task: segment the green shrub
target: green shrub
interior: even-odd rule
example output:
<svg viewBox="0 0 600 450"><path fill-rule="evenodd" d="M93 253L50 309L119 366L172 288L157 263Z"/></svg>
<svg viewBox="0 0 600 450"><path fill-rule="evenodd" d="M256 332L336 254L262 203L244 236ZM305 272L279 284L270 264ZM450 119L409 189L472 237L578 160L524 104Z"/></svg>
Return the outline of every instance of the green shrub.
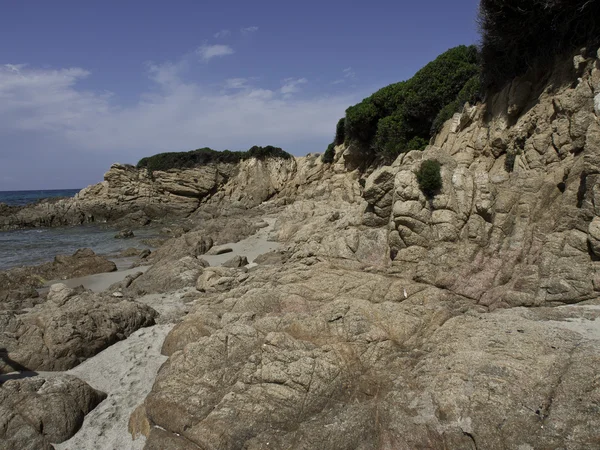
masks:
<svg viewBox="0 0 600 450"><path fill-rule="evenodd" d="M379 120L375 140L375 148L377 152L389 158L395 158L401 153L407 150L407 143L406 138L409 133L407 129L408 125L403 115L396 114Z"/></svg>
<svg viewBox="0 0 600 450"><path fill-rule="evenodd" d="M597 47L600 42L600 1L596 0L480 0L479 21L481 36L482 67L484 87L488 89L500 89L505 84L531 67L546 69L551 65L557 55L587 46Z"/></svg>
<svg viewBox="0 0 600 450"><path fill-rule="evenodd" d="M431 131L432 136L438 133L442 128L445 122L451 118L452 118L455 113L460 112L466 103L473 105L482 100L483 96L481 82L481 78L480 73L472 77L463 87L457 96L456 99L442 108L437 115L432 124Z"/></svg>
<svg viewBox="0 0 600 450"><path fill-rule="evenodd" d="M374 104L367 99L358 104L351 107L346 110L345 125L345 134L350 140L357 141L362 144L369 144L374 136L379 118L378 111Z"/></svg>
<svg viewBox="0 0 600 450"><path fill-rule="evenodd" d="M409 143L413 146L429 140L432 125L440 110L455 100L466 84L479 73L478 54L476 46L460 46L449 50L421 69L409 80L384 87L358 104L346 109L345 136L346 141L361 143L362 148L390 157L411 149Z"/></svg>
<svg viewBox="0 0 600 450"><path fill-rule="evenodd" d="M335 144L331 142L322 156L322 162L325 163L332 163L334 160L335 152L335 148L334 150Z"/></svg>
<svg viewBox="0 0 600 450"><path fill-rule="evenodd" d="M293 157L291 155L280 148L271 146L264 147L254 146L245 152L223 150L225 151L216 151L209 148L203 148L186 152L166 152L143 158L137 164L137 168L147 168L151 173L154 171L162 171L173 169L191 168L213 163L236 163L242 160L252 158L262 159L273 158L281 158L288 159Z"/></svg>
<svg viewBox="0 0 600 450"><path fill-rule="evenodd" d="M423 150L429 145L429 141L423 138L416 136L408 142L406 146L408 150Z"/></svg>
<svg viewBox="0 0 600 450"><path fill-rule="evenodd" d="M345 118L341 118L338 122L336 126L336 133L334 143L336 145L340 145L344 143L345 141Z"/></svg>
<svg viewBox="0 0 600 450"><path fill-rule="evenodd" d="M416 174L419 186L423 193L428 197L432 197L442 188L441 168L440 163L436 160L424 160L421 164L419 169Z"/></svg>

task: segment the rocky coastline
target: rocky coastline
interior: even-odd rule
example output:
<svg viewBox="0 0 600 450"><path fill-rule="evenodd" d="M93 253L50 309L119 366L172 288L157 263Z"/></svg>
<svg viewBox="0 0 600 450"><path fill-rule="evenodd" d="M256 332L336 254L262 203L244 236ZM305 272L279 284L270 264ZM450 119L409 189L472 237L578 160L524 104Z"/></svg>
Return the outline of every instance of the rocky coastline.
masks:
<svg viewBox="0 0 600 450"><path fill-rule="evenodd" d="M177 217L181 227L141 262L148 270L130 273L101 292L55 284L41 297L27 280L85 276L114 269L107 260L85 250L38 268L0 274L0 437L6 448L111 448L180 449L246 448L403 449L597 448L600 444L600 380L597 375L600 357L600 190L600 56L586 51L558 64L544 78L532 72L514 80L484 104L468 105L451 119L423 151L404 152L389 166L360 165L356 147L337 144L332 164L323 162L319 153L297 158L248 159L235 164L215 163L193 169L155 171L114 164L102 183L86 188L72 199L0 210L0 229L107 222L119 227ZM416 175L421 163L432 158L441 164L442 187L433 197L423 194ZM52 409L69 412L62 422ZM101 380L113 376L113 386Z"/></svg>

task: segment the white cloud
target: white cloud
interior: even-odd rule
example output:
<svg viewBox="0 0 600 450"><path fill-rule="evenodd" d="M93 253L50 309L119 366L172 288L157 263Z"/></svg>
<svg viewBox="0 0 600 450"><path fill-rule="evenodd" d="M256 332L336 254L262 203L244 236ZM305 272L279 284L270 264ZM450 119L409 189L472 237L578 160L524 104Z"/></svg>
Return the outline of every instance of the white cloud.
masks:
<svg viewBox="0 0 600 450"><path fill-rule="evenodd" d="M300 78L296 79L292 78L288 78L283 81L283 85L280 90L282 94L286 95L290 95L299 91L300 90L299 85L305 84L309 81L305 78Z"/></svg>
<svg viewBox="0 0 600 450"><path fill-rule="evenodd" d="M230 46L226 45L219 44L211 45L205 44L197 49L196 53L200 56L202 60L207 61L215 57L220 57L230 55L234 53L234 50Z"/></svg>
<svg viewBox="0 0 600 450"><path fill-rule="evenodd" d="M349 67L342 70L343 78L335 80L330 84L336 85L345 83L348 80L352 80L356 78L356 74L354 70L350 67Z"/></svg>
<svg viewBox="0 0 600 450"><path fill-rule="evenodd" d="M304 78L284 80L284 86L276 90L265 86L250 86L245 78L229 79L226 83L233 88L224 92L220 86L209 83L191 82L184 79L184 63L148 64L146 76L155 83L155 87L139 94L139 99L130 105L121 104L114 94L93 92L80 88L77 83L92 74L81 68L68 68L52 70L13 66L0 66L0 148L8 146L10 136L17 136L24 146L28 135L43 133L43 141L56 143L38 149L27 147L47 156L68 149L72 152L70 158L92 158L92 154L103 155L112 152L119 155L120 162L136 162L140 157L163 151L176 151L208 146L218 149L244 149L254 145L278 145L293 151L301 146L302 151L321 151L320 144L315 148L306 143L329 139L337 121L347 107L362 98L363 94L309 97L289 96L308 81ZM13 152L20 152L12 143ZM98 167L99 174L107 167Z"/></svg>
<svg viewBox="0 0 600 450"><path fill-rule="evenodd" d="M345 78L355 78L356 74L355 73L351 67L349 67L342 70L343 73Z"/></svg>
<svg viewBox="0 0 600 450"><path fill-rule="evenodd" d="M230 30L226 29L224 29L214 34L214 38L220 39L218 38L224 38L230 35L231 34Z"/></svg>
<svg viewBox="0 0 600 450"><path fill-rule="evenodd" d="M246 34L256 32L260 29L259 28L258 26L249 26L251 27L242 28L240 31L244 34Z"/></svg>
<svg viewBox="0 0 600 450"><path fill-rule="evenodd" d="M224 87L227 89L242 89L247 87L248 80L245 78L232 78L225 80Z"/></svg>

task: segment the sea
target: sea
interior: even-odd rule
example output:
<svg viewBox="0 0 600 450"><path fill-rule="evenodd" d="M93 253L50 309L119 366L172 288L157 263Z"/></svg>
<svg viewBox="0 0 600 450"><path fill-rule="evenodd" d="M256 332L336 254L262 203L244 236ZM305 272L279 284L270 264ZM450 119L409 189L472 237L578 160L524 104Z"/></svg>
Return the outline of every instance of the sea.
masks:
<svg viewBox="0 0 600 450"><path fill-rule="evenodd" d="M149 229L134 230L135 237L131 239L115 239L114 237L118 230L112 229L105 226L93 224L67 227L47 228L38 228L10 231L0 231L0 271L15 267L33 265L51 261L59 254L72 254L79 248L90 248L100 255L115 257L121 251L129 247L141 248L150 248L140 240L156 236L156 232ZM5 203L9 205L24 205L36 202L41 199L55 197L73 197L80 189L64 189L58 190L0 191L0 203Z"/></svg>

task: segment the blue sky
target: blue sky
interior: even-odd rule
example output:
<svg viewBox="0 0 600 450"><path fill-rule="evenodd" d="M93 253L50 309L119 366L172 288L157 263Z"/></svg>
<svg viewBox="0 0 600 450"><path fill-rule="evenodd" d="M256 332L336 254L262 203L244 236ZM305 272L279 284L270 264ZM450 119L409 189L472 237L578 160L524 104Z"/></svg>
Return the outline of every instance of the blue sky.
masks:
<svg viewBox="0 0 600 450"><path fill-rule="evenodd" d="M407 79L425 64L453 45L477 43L476 17L478 0L422 0L413 2L383 1L356 2L306 0L302 2L266 1L82 1L60 0L54 1L0 0L0 165L0 190L79 188L100 181L112 162L136 163L141 157L164 151L182 151L207 146L217 149L245 150L253 145L277 145L296 155L323 151L332 139L336 123L346 108L387 84Z"/></svg>

